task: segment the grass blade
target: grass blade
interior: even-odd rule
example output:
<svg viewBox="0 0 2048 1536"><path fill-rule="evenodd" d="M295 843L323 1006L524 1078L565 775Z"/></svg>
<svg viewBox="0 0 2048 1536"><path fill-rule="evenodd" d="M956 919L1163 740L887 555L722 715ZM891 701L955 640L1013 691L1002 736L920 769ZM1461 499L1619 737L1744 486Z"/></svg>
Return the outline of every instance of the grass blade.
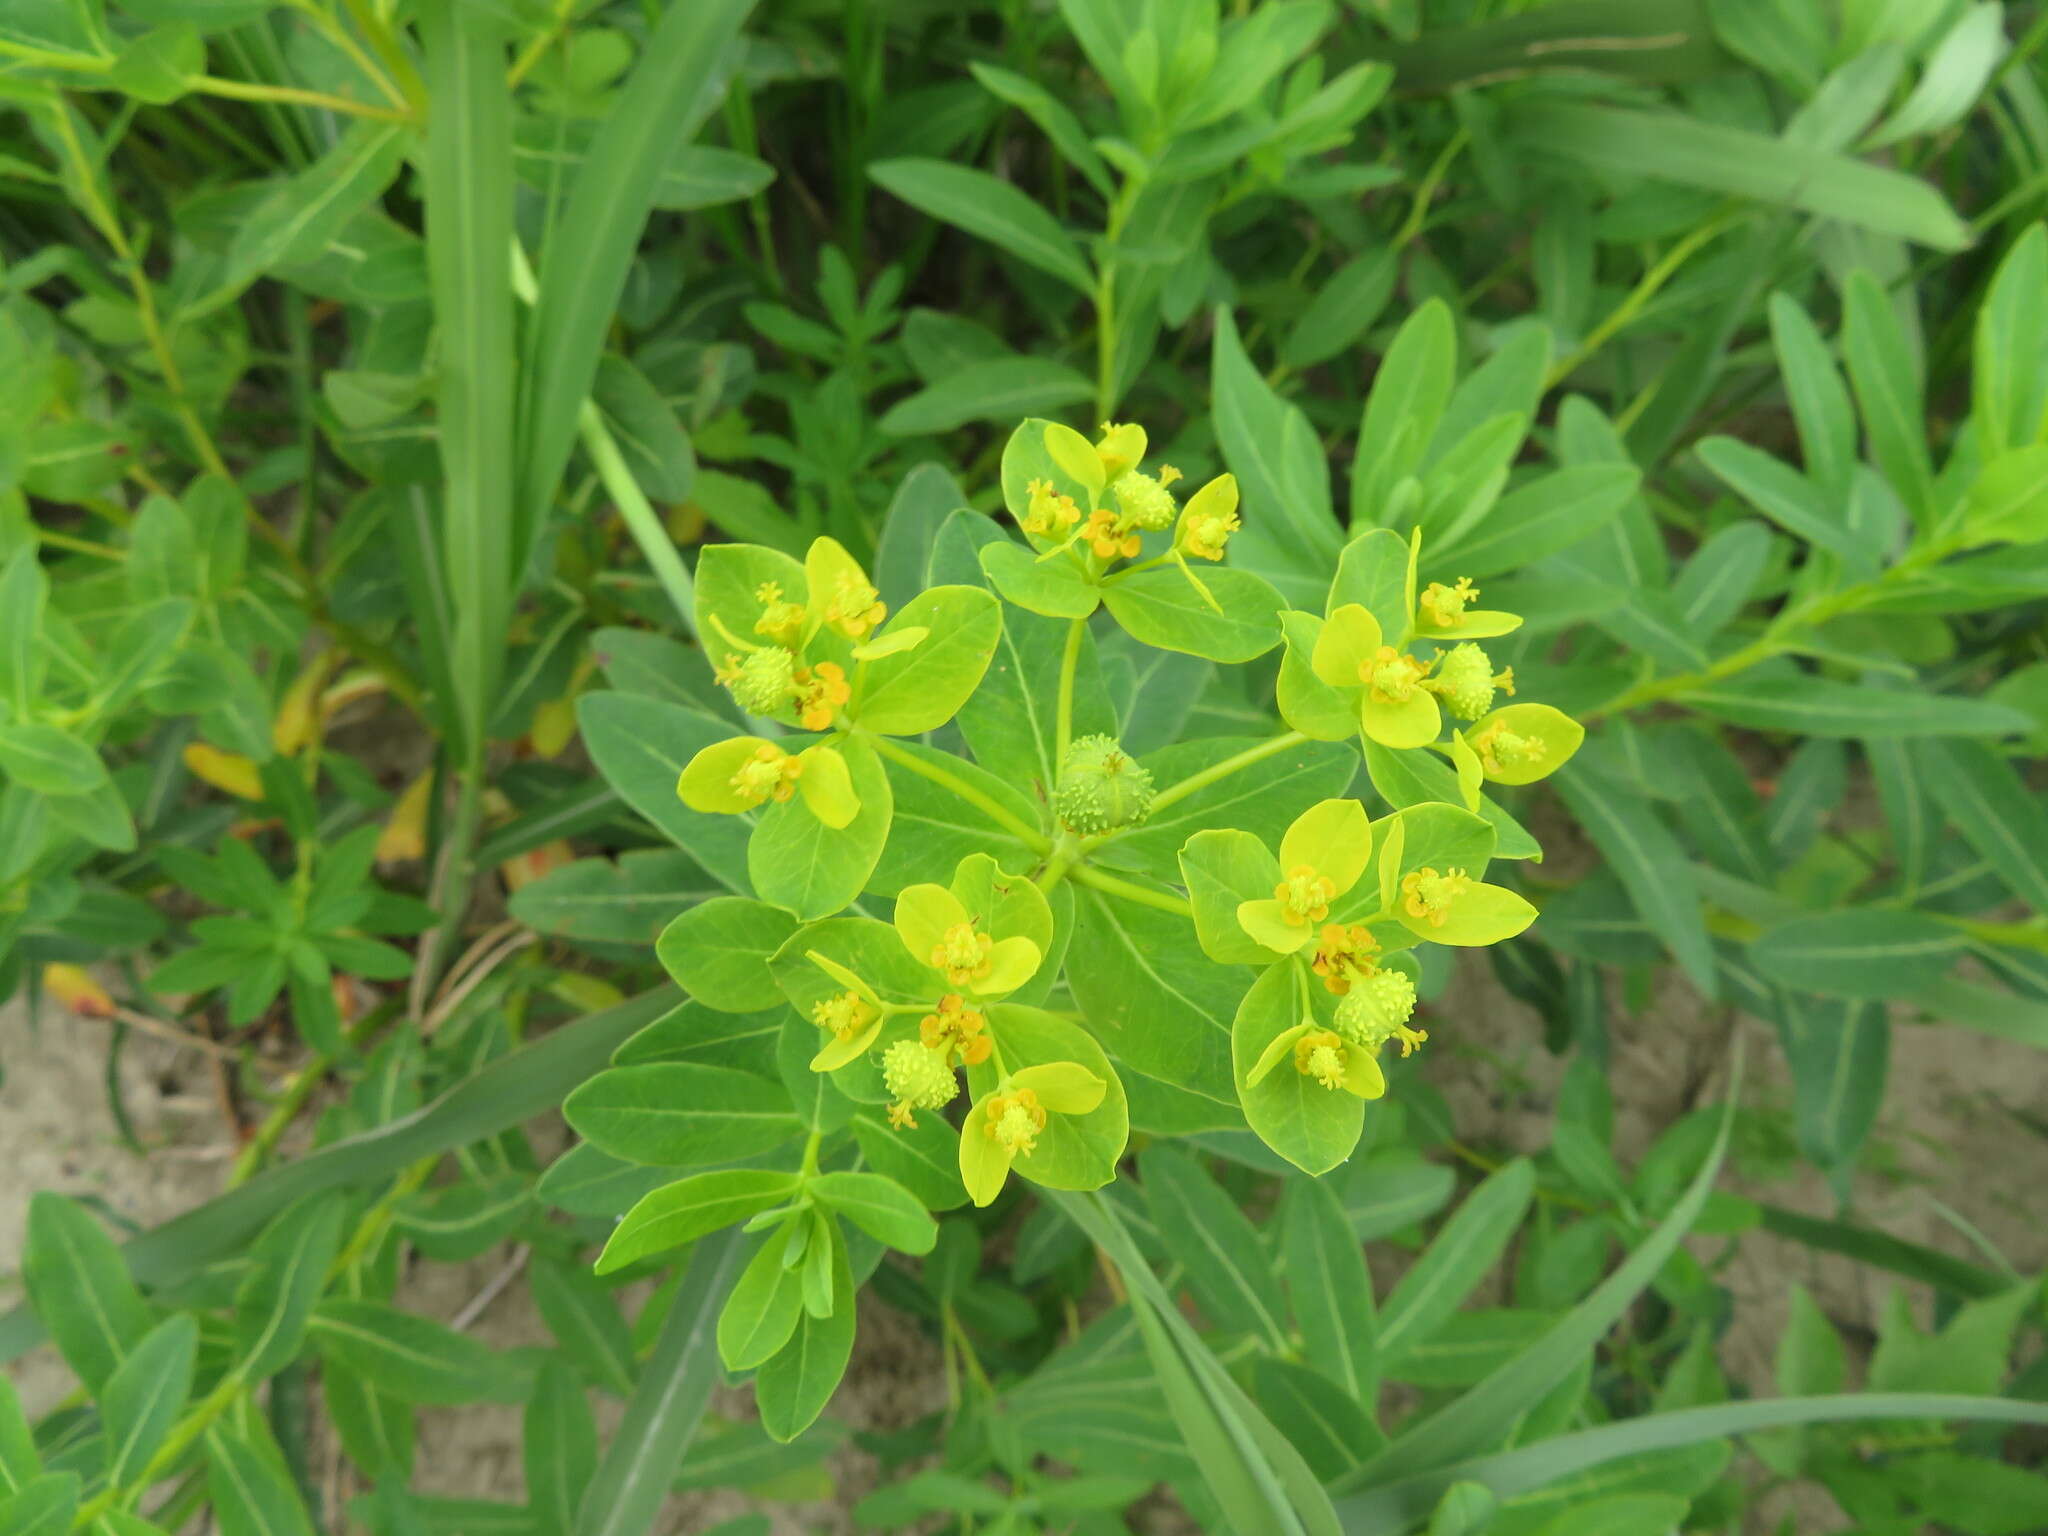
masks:
<svg viewBox="0 0 2048 1536"><path fill-rule="evenodd" d="M2048 1404L2011 1399L1944 1394L1866 1393L1725 1403L1644 1416L1546 1440L1405 1479L1342 1502L1337 1508L1347 1536L1394 1536L1426 1518L1440 1495L1456 1481L1480 1481L1503 1499L1530 1491L1591 1467L1629 1456L1794 1425L1876 1419L2048 1424Z"/></svg>
<svg viewBox="0 0 2048 1536"><path fill-rule="evenodd" d="M641 61L592 143L569 199L543 253L536 315L526 340L520 408L521 475L516 548L527 550L568 461L619 295L662 177L677 147L689 141L717 101L720 67L754 0L699 0L670 6L649 39ZM497 270L505 269L505 240L490 255Z"/></svg>
<svg viewBox="0 0 2048 1536"><path fill-rule="evenodd" d="M513 504L514 349L510 274L505 255L512 237L511 113L503 46L478 7L429 6L420 21L433 114L426 150L426 244L430 283L440 338L438 421L444 488L440 539L452 608L453 670L464 762L477 763L502 669L515 566L509 509Z"/></svg>
<svg viewBox="0 0 2048 1536"><path fill-rule="evenodd" d="M716 1318L739 1271L743 1247L738 1232L727 1230L699 1239L620 1427L583 1499L574 1536L642 1536L651 1526L722 1373L715 1344Z"/></svg>

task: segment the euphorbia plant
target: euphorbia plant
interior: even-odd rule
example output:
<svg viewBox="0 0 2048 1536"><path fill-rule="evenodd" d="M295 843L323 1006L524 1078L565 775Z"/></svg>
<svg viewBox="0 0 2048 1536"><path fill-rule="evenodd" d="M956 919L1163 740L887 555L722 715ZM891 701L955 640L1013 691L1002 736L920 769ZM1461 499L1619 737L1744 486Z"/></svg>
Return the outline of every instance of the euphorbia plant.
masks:
<svg viewBox="0 0 2048 1536"><path fill-rule="evenodd" d="M732 890L681 912L660 939L660 957L692 999L621 1051L618 1064L570 1097L569 1118L602 1154L692 1174L645 1193L612 1235L600 1267L625 1266L737 1221L761 1236L721 1318L720 1347L729 1368L759 1367L757 1395L771 1431L794 1435L824 1407L852 1343L851 1292L889 1246L922 1253L935 1239L929 1211L996 1200L1012 1176L1053 1190L1088 1191L1113 1181L1134 1127L1156 1138L1245 1127L1310 1175L1348 1157L1390 1067L1427 1038L1413 1020L1426 946L1480 947L1521 933L1536 913L1518 893L1483 878L1496 856L1533 857L1536 843L1485 794L1488 783L1525 784L1571 757L1580 727L1541 703L1494 704L1515 686L1480 643L1517 627L1463 579L1418 585L1419 538L1371 530L1344 548L1320 614L1292 609L1264 579L1226 563L1241 518L1235 478L1220 474L1179 503L1170 466L1148 469L1142 429L1108 424L1096 441L1057 423L1029 419L1009 439L1000 479L1015 533L966 508L936 525L918 590L891 595L834 540L818 538L804 561L755 545L708 547L698 566L695 622L731 717L649 703L635 718L586 700L585 734L613 780ZM1214 734L1191 710L1202 690L1276 720L1261 734ZM657 806L638 763L676 757L675 805Z"/></svg>

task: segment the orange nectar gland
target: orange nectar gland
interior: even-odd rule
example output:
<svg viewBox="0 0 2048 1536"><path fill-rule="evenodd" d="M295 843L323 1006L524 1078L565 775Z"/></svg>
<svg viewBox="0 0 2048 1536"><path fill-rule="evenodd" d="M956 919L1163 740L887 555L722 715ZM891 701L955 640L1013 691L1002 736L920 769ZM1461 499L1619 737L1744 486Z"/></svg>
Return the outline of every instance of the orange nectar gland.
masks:
<svg viewBox="0 0 2048 1536"><path fill-rule="evenodd" d="M1107 509L1097 509L1090 516L1081 536L1087 540L1094 554L1104 560L1135 557L1141 550L1141 539L1135 531L1130 531L1126 522Z"/></svg>
<svg viewBox="0 0 2048 1536"><path fill-rule="evenodd" d="M1372 958L1379 946L1365 926L1328 924L1323 927L1312 962L1313 972L1323 978L1326 989L1341 997L1348 992L1355 981L1372 976L1377 968Z"/></svg>
<svg viewBox="0 0 2048 1536"><path fill-rule="evenodd" d="M800 723L806 730L823 731L831 727L840 709L850 700L851 690L842 668L836 663L822 662L813 667L797 669L793 677Z"/></svg>
<svg viewBox="0 0 2048 1536"><path fill-rule="evenodd" d="M1322 1087L1333 1090L1342 1086L1346 1078L1348 1053L1345 1040L1330 1030L1312 1030L1302 1035L1295 1044L1295 1064L1298 1072L1313 1079Z"/></svg>
<svg viewBox="0 0 2048 1536"><path fill-rule="evenodd" d="M958 1049L962 1062L974 1066L987 1059L991 1053L992 1043L985 1033L985 1016L979 1011L966 1007L964 999L958 993L947 993L940 998L935 1012L924 1016L920 1023L920 1038L923 1046L949 1060L951 1052Z"/></svg>
<svg viewBox="0 0 2048 1536"><path fill-rule="evenodd" d="M1056 493L1050 483L1042 478L1028 482L1026 489L1029 500L1025 515L1019 522L1025 533L1044 538L1059 538L1068 533L1081 518L1080 509L1071 496Z"/></svg>
<svg viewBox="0 0 2048 1536"><path fill-rule="evenodd" d="M1469 888L1471 882L1465 871L1456 867L1441 875L1433 868L1425 867L1407 875L1402 882L1403 909L1409 916L1426 921L1432 927L1443 927L1452 903Z"/></svg>
<svg viewBox="0 0 2048 1536"><path fill-rule="evenodd" d="M767 637L780 646L794 647L800 639L807 617L807 611L802 604L784 600L781 585L769 580L756 589L755 597L763 604L763 612L754 625L755 632Z"/></svg>
<svg viewBox="0 0 2048 1536"><path fill-rule="evenodd" d="M997 1143L1012 1156L1028 1156L1035 1150L1037 1137L1047 1124L1047 1113L1031 1089L1017 1088L1005 1094L992 1095L987 1101L988 1114L983 1127L984 1135Z"/></svg>
<svg viewBox="0 0 2048 1536"><path fill-rule="evenodd" d="M1418 606L1437 628L1449 628L1461 618L1467 606L1481 595L1469 577L1459 577L1451 587L1439 582L1431 582L1418 599Z"/></svg>
<svg viewBox="0 0 2048 1536"><path fill-rule="evenodd" d="M770 799L781 803L791 800L803 768L801 760L771 743L763 742L728 781L731 788L751 809Z"/></svg>
<svg viewBox="0 0 2048 1536"><path fill-rule="evenodd" d="M1382 645L1372 658L1360 664L1359 671L1360 680L1370 691L1371 698L1377 702L1391 704L1405 703L1415 692L1428 672L1427 666L1411 655L1404 654L1392 646Z"/></svg>
<svg viewBox="0 0 2048 1536"><path fill-rule="evenodd" d="M1291 870L1275 888L1275 899L1281 904L1283 921L1293 927L1304 927L1314 923L1321 923L1328 915L1330 903L1338 893L1335 883L1308 865L1300 865Z"/></svg>
<svg viewBox="0 0 2048 1536"><path fill-rule="evenodd" d="M914 1109L940 1110L958 1095L958 1082L944 1053L927 1048L916 1040L904 1039L894 1042L883 1054L883 1072L885 1087L892 1099L887 1112L890 1124L899 1129L913 1129L916 1125Z"/></svg>
<svg viewBox="0 0 2048 1536"><path fill-rule="evenodd" d="M1530 765L1541 761L1547 753L1547 744L1539 738L1523 736L1507 729L1504 723L1497 721L1471 738L1470 744L1487 773L1498 774L1508 769Z"/></svg>
<svg viewBox="0 0 2048 1536"><path fill-rule="evenodd" d="M949 982L956 986L964 986L989 974L992 967L993 940L990 936L976 931L972 923L963 922L952 925L931 952L929 963L944 974Z"/></svg>
<svg viewBox="0 0 2048 1536"><path fill-rule="evenodd" d="M824 621L850 639L862 640L886 618L887 607L880 601L877 589L856 570L840 569L823 612Z"/></svg>
<svg viewBox="0 0 2048 1536"><path fill-rule="evenodd" d="M847 990L820 1001L811 1006L812 1021L843 1043L853 1039L875 1021L877 1010L853 991Z"/></svg>

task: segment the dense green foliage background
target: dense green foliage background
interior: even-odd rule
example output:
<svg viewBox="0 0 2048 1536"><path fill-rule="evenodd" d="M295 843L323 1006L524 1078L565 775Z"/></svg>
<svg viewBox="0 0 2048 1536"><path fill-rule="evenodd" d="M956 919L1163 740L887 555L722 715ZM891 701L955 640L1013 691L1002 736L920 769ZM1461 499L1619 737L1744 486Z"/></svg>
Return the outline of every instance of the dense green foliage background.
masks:
<svg viewBox="0 0 2048 1536"><path fill-rule="evenodd" d="M120 1246L80 1203L38 1195L5 1357L53 1336L80 1390L29 1415L0 1387L0 1532L173 1530L210 1505L224 1530L640 1533L672 1488L820 1495L824 1467L880 1466L862 1526L1008 1532L1152 1529L1550 1533L1766 1529L1788 1486L1816 1497L1778 1530L2021 1532L2048 1526L2039 1440L2005 1426L2048 1419L2041 1276L1967 1229L1943 1252L1878 1231L1856 1205L1901 1019L2048 1048L2048 232L2047 15L2037 5L1867 0L764 2L733 0L0 0L0 995L106 1020L110 1052L153 1030L218 1063L242 1150L220 1198ZM1103 1196L950 1211L915 1262L864 1242L846 1276L937 1341L948 1410L889 1435L709 1416L713 1326L746 1252L733 1234L598 1277L590 1263L622 1210L677 1174L540 1132L577 1084L660 1049L718 1050L713 1013L669 987L653 941L680 909L735 884L672 787L707 718L739 724L691 628L701 546L845 544L898 606L1002 500L1002 447L1020 417L1139 421L1193 484L1234 473L1245 509L1229 562L1315 610L1353 539L1393 528L1528 621L1496 654L1590 731L1566 772L1490 805L1503 879L1542 910L1490 963L1567 1062L1546 1145L1470 1146L1430 1077L1430 1054L1490 1023L1444 1009L1445 966L1421 972L1433 1047L1398 1067L1351 1161L1313 1181L1219 1123L1134 1113L1142 1150ZM1670 981L1776 1032L1790 1101L1704 1108L1617 1159L1609 1029L1635 1026ZM1277 651L1242 668L1104 638L1101 696L1133 753L1273 732ZM1871 1339L1794 1296L1770 1399L1722 1374L1731 1262L1762 1233L1852 1260L1901 1290ZM497 1352L401 1305L406 1268L517 1248L554 1348ZM416 1492L415 1413L490 1400L525 1405L526 1497L474 1503ZM332 1435L350 1467L346 1508L325 1508L307 1446ZM1368 758L1356 792L1379 808L1432 797ZM1828 1178L1833 1209L1793 1208L1781 1184L1802 1160ZM1205 1016L1237 1005L1192 964L1173 993ZM1747 1194L1712 1189L1732 1138ZM592 1395L623 1399L621 1427L600 1438ZM965 1202L893 1169L935 1211ZM847 1133L847 1168L887 1140Z"/></svg>

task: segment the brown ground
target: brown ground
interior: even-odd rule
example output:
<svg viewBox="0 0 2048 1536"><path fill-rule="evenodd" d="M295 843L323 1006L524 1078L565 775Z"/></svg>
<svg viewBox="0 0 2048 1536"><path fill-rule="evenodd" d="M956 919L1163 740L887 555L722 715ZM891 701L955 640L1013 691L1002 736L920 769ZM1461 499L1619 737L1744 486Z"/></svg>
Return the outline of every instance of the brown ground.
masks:
<svg viewBox="0 0 2048 1536"><path fill-rule="evenodd" d="M122 1220L147 1227L214 1193L226 1163L206 1074L172 1048L148 1040L132 1044L122 1065L125 1100L151 1155L140 1159L119 1145L103 1102L104 1027L52 1018L32 1032L18 1006L0 1010L0 1169L0 1301L13 1301L24 1207L38 1188L97 1197ZM1983 1262L1942 1209L1943 1205L1987 1237L2022 1274L2048 1267L2048 1142L2016 1121L2013 1112L2048 1105L2048 1055L1953 1028L1901 1025L1895 1032L1891 1092L1857 1186L1857 1217L1894 1234ZM1745 1104L1789 1104L1782 1062L1767 1028L1703 1007L1679 985L1669 985L1639 1017L1612 1010L1617 1151L1625 1168L1677 1116L1726 1092L1732 1028L1745 1031L1749 1046ZM1482 959L1464 968L1434 1027L1430 1077L1447 1095L1466 1144L1534 1152L1545 1146L1560 1065L1544 1051L1534 1014L1499 991ZM1728 1375L1766 1395L1789 1280L1801 1281L1850 1334L1873 1324L1890 1277L1762 1234L1748 1235L1726 1280L1737 1292L1736 1321L1720 1352ZM864 1304L854 1367L829 1411L855 1427L897 1428L944 1404L937 1352L925 1334L883 1306ZM519 1485L518 1411L490 1408L423 1413L419 1486L441 1492L505 1498ZM403 1304L444 1320L458 1316L507 1266L499 1252L466 1265L416 1265ZM874 1482L872 1459L850 1450L835 1458L833 1499L778 1508L776 1536L852 1532L849 1507ZM495 1344L527 1344L544 1338L515 1284L478 1316L474 1330ZM749 1509L743 1496L716 1493L675 1499L669 1532L696 1532ZM32 1407L50 1403L66 1389L62 1368L46 1350L9 1368ZM1817 1175L1752 1191L1817 1214L1833 1214L1833 1198ZM1803 1505L1797 1529L1826 1529L1832 1522L1827 1501ZM743 1414L745 1392L721 1395L717 1408ZM1375 1259L1381 1286L1395 1273Z"/></svg>

